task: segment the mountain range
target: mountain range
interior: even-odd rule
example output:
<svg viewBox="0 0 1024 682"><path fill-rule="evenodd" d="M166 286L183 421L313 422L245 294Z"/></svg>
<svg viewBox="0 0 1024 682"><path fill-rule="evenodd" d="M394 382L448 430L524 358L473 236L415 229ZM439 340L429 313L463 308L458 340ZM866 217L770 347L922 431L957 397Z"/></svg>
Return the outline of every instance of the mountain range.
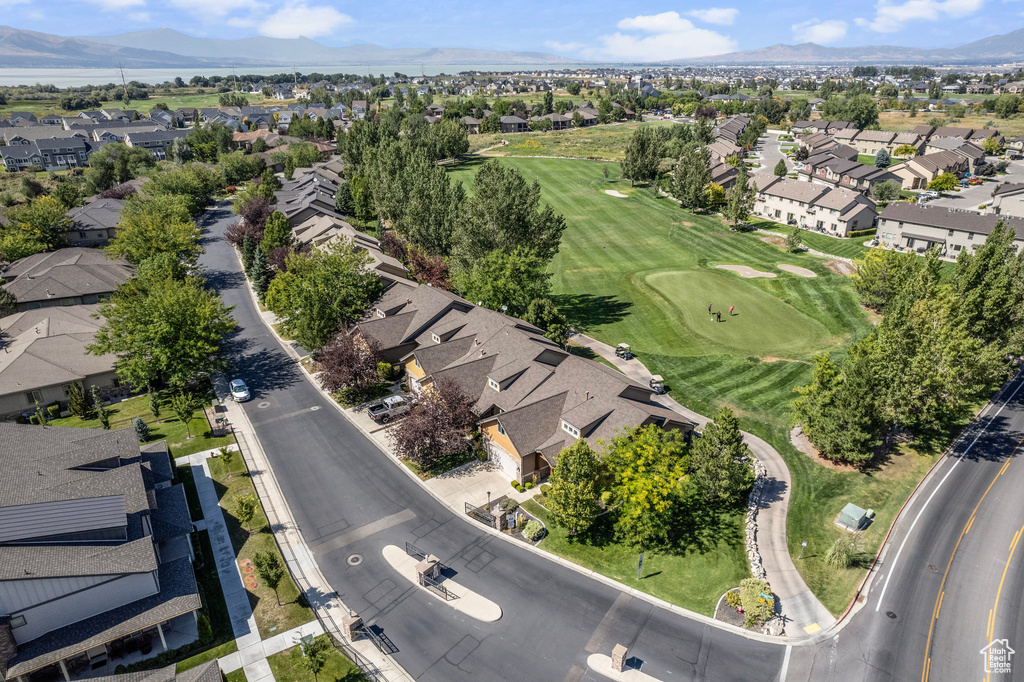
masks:
<svg viewBox="0 0 1024 682"><path fill-rule="evenodd" d="M1011 62L1024 60L1024 28L1006 34L993 36L952 48L923 49L893 46L827 47L812 43L796 45L778 44L758 49L685 60L671 60L670 64L718 64L727 65L782 64L791 65L816 64L875 64L884 65L918 63L934 65L983 63L987 64Z"/></svg>
<svg viewBox="0 0 1024 682"><path fill-rule="evenodd" d="M517 52L446 48L414 48L392 49L371 45L328 47L308 38L282 39L261 37L233 40L196 38L168 28L102 37L64 37L0 26L0 68L78 67L107 68L120 63L133 68L279 66L283 67L348 65L355 66L395 65L400 64L447 66L490 64L494 65L567 64L574 61L556 55L537 52Z"/></svg>

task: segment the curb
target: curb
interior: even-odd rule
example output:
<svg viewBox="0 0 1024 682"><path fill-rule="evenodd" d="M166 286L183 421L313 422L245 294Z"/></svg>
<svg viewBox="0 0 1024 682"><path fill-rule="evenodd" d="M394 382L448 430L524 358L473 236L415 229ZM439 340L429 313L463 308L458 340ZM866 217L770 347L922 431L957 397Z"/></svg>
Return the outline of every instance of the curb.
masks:
<svg viewBox="0 0 1024 682"><path fill-rule="evenodd" d="M386 451L374 435L348 416L344 409L325 391L318 384L300 363L300 370L313 387L323 395L347 420L364 434L385 456L394 465L458 518L469 524L519 548L532 552L546 559L636 598L673 613L745 638L782 646L797 643L783 638L747 631L670 603L626 585L539 548L514 540L495 530L469 518L460 510L438 495L402 463ZM298 362L297 354L260 315L260 319L289 354ZM255 296L246 277L246 287L255 302ZM808 639L801 643L811 643ZM253 429L252 436L257 437Z"/></svg>

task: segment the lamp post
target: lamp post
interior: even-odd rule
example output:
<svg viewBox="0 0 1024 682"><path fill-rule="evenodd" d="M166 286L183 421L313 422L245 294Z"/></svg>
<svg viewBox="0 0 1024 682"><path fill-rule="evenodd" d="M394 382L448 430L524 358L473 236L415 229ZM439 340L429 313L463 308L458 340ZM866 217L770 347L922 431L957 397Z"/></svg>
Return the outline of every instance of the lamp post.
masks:
<svg viewBox="0 0 1024 682"><path fill-rule="evenodd" d="M490 510L490 502L491 492L489 491L487 491L487 506L489 512Z"/></svg>

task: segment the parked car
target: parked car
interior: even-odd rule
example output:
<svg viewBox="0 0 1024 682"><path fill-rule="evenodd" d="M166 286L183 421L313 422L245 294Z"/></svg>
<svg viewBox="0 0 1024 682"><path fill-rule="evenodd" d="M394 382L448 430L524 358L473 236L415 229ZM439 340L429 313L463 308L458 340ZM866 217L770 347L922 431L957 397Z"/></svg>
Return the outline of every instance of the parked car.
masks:
<svg viewBox="0 0 1024 682"><path fill-rule="evenodd" d="M411 405L408 399L402 396L388 396L379 402L371 406L368 411L370 417L375 421L381 423L386 423L397 417L410 411Z"/></svg>
<svg viewBox="0 0 1024 682"><path fill-rule="evenodd" d="M230 389L232 397L236 402L243 402L249 400L251 397L249 390L243 380L239 379L235 379L230 382Z"/></svg>

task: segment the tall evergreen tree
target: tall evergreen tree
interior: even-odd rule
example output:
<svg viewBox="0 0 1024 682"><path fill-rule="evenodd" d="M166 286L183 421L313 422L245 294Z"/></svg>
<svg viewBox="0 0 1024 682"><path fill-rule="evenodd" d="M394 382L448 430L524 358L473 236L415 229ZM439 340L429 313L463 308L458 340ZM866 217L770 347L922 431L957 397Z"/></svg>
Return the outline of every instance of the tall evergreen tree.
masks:
<svg viewBox="0 0 1024 682"><path fill-rule="evenodd" d="M258 299L262 302L264 299L271 280L271 274L266 254L261 246L257 246L255 252L250 269L247 274L252 283L253 289L257 295Z"/></svg>
<svg viewBox="0 0 1024 682"><path fill-rule="evenodd" d="M735 414L727 408L722 408L714 417L714 421L707 424L700 438L696 440L691 452L690 463L691 479L707 500L712 500L731 497L743 488L750 467L740 460L748 451L743 439Z"/></svg>
<svg viewBox="0 0 1024 682"><path fill-rule="evenodd" d="M693 212L706 207L708 202L707 188L710 184L712 178L710 168L710 152L707 147L690 144L683 151L675 170L674 189L678 199Z"/></svg>
<svg viewBox="0 0 1024 682"><path fill-rule="evenodd" d="M739 224L747 219L755 203L757 190L750 184L746 166L741 163L738 168L739 172L732 187L728 190L725 211L725 215L732 223L735 230Z"/></svg>

